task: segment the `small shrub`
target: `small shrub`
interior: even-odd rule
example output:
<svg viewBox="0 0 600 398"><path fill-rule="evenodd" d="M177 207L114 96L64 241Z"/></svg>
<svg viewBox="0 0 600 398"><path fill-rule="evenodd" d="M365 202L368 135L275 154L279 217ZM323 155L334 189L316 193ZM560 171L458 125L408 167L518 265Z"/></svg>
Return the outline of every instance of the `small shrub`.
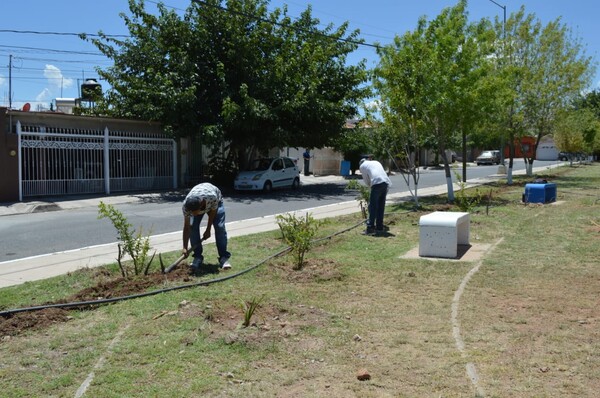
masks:
<svg viewBox="0 0 600 398"><path fill-rule="evenodd" d="M253 298L249 301L241 300L241 307L244 313L244 320L242 324L243 327L247 327L250 325L252 317L259 305L263 301L264 297L263 295L260 299Z"/></svg>
<svg viewBox="0 0 600 398"><path fill-rule="evenodd" d="M118 255L117 260L123 277L127 278L131 275L148 274L149 267L154 257L154 253L148 261L148 254L150 250L149 235L143 236L142 226L136 232L123 214L112 205L107 205L101 201L98 206L99 210L98 219L108 218L116 229L118 234L117 238L121 241L118 245ZM132 267L125 266L122 261L126 254L132 258Z"/></svg>
<svg viewBox="0 0 600 398"><path fill-rule="evenodd" d="M303 266L305 253L310 249L312 243L312 239L315 235L322 222L315 220L308 212L305 217L297 218L294 214L277 215L277 222L282 233L284 239L290 246L295 259L295 263L294 270L300 270Z"/></svg>
<svg viewBox="0 0 600 398"><path fill-rule="evenodd" d="M466 192L466 182L463 181L458 173L455 173L455 176L458 182L460 188L455 197L455 204L461 211L466 212L470 212L477 206L478 206L482 199L482 195L477 187L473 196L469 196Z"/></svg>
<svg viewBox="0 0 600 398"><path fill-rule="evenodd" d="M367 213L370 195L370 189L366 186L360 183L356 180L352 180L347 183L346 189L351 190L355 190L359 191L356 199L359 203L360 208L364 219L368 218L367 217Z"/></svg>

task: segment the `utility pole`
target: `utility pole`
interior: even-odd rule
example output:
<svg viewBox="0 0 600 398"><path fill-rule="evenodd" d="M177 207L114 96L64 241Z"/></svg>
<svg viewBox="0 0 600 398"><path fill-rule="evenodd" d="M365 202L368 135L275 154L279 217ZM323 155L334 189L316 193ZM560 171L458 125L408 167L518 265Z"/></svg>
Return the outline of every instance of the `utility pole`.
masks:
<svg viewBox="0 0 600 398"><path fill-rule="evenodd" d="M8 94L9 104L9 109L12 109L12 54L10 54L9 57L9 90Z"/></svg>

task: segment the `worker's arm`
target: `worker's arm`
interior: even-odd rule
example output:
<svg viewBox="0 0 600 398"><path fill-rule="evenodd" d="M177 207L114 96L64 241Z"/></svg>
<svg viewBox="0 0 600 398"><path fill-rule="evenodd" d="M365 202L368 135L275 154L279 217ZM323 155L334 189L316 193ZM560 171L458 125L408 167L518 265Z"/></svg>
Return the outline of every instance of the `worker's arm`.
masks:
<svg viewBox="0 0 600 398"><path fill-rule="evenodd" d="M190 234L190 217L184 215L184 219L183 232L182 236L183 238L183 247L182 254L186 257L186 259L189 254L188 250L188 246Z"/></svg>
<svg viewBox="0 0 600 398"><path fill-rule="evenodd" d="M213 209L208 212L208 220L206 229L203 236L203 240L208 240L211 236L211 229L217 213L217 209Z"/></svg>
<svg viewBox="0 0 600 398"><path fill-rule="evenodd" d="M363 168L359 168L359 169L361 172L361 173L363 180L367 186L367 187L371 187L371 180L368 172L366 168L364 166Z"/></svg>

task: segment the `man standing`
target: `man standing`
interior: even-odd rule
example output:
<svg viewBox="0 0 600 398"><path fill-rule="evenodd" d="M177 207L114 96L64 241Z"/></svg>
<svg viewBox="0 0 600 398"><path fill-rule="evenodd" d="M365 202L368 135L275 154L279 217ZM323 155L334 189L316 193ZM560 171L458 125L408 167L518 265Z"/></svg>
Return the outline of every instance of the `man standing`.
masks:
<svg viewBox="0 0 600 398"><path fill-rule="evenodd" d="M307 148L303 154L304 164L304 174L305 176L309 176L310 174L309 170L310 160L311 157L309 149Z"/></svg>
<svg viewBox="0 0 600 398"><path fill-rule="evenodd" d="M229 259L231 255L227 250L227 234L225 226L225 211L223 203L221 191L215 186L209 183L202 183L193 187L184 200L182 208L184 218L183 233L183 248L182 252L185 257L189 256L189 251L193 249L194 259L192 265L192 271L198 272L203 262L203 252L202 241L211 238L211 229L214 225L215 235L215 240L219 258L219 263L223 270L230 269L231 265ZM200 235L200 225L204 214L208 214L207 225L201 240ZM190 242L192 247L188 251L188 242Z"/></svg>
<svg viewBox="0 0 600 398"><path fill-rule="evenodd" d="M385 208L386 198L389 186L391 186L391 182L381 163L375 160L367 159L360 159L359 167L363 180L370 189L370 193L368 209L369 217L367 221L367 227L364 235L372 235L376 233L382 233L384 230L383 221Z"/></svg>

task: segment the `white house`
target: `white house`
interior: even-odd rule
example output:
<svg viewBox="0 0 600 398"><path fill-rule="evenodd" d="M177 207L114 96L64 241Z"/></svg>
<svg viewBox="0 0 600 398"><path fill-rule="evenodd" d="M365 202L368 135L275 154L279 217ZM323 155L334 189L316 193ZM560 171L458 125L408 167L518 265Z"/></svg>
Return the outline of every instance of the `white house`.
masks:
<svg viewBox="0 0 600 398"><path fill-rule="evenodd" d="M537 148L536 157L537 160L557 160L559 151L555 144L552 136L543 136L540 141Z"/></svg>

